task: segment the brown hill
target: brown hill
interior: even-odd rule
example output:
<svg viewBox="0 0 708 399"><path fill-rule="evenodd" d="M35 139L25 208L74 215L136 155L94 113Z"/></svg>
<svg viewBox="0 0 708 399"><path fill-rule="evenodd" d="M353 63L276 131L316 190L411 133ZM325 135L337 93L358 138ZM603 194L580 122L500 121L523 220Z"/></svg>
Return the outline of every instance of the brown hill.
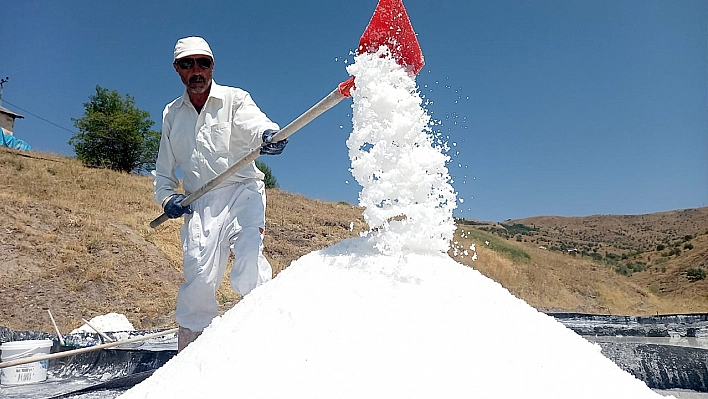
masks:
<svg viewBox="0 0 708 399"><path fill-rule="evenodd" d="M660 244L669 245L677 241L683 242L687 235L696 236L708 232L708 207L694 209L689 209L642 215L596 215L584 217L571 217L543 216L507 221L505 225L521 224L539 229L539 237L547 238L549 243L568 249L572 248L590 250L597 248L617 253L628 252L649 252L655 250Z"/></svg>
<svg viewBox="0 0 708 399"><path fill-rule="evenodd" d="M153 231L147 224L162 211L152 200L152 183L149 177L124 174L106 170L85 168L75 159L49 154L26 153L0 148L0 315L0 326L21 330L26 329L53 331L46 309L50 309L62 331L67 332L81 325L81 319L111 312L124 313L136 328L173 327L173 311L177 289L182 280L178 221L169 221ZM605 239L614 235L632 237L632 223L622 224L623 217L612 217L612 223L597 219L593 235L583 233L583 237L603 237L603 240L588 239L585 255L571 256L564 252L539 249L539 242L549 245L580 241L562 218L547 222L526 220L513 222L529 226L533 234L512 235L504 226L487 223L461 225L451 256L461 263L468 264L499 282L517 296L539 308L600 313L629 314L707 312L706 279L691 283L684 278L687 264L705 267L707 240L705 219L706 209L690 210L697 215L677 225L679 217L646 215L652 224L651 232L671 231L671 235L647 235L642 241ZM273 189L268 191L268 201L265 252L277 273L302 255L356 235L367 229L360 208L344 203L327 203ZM639 242L647 249L635 256L651 257L649 270L626 276L618 273L606 261L604 250L625 248L626 252L637 251ZM217 294L221 308L224 312L240 299L230 291L227 278ZM664 256L650 248L668 236L672 237L663 251L674 250L676 241L682 240L681 253ZM473 262L469 248L476 243L479 259ZM589 256L595 247L603 256L602 261ZM493 233L493 229L507 230L505 238Z"/></svg>
<svg viewBox="0 0 708 399"><path fill-rule="evenodd" d="M590 256L613 266L617 271L629 275L633 281L655 292L687 300L696 300L708 296L706 281L691 281L691 270L708 270L708 207L643 215L603 216L591 216L578 218L540 217L511 221L512 224L523 224L538 227L535 243L545 243L548 248L557 248L568 251L576 250L576 254Z"/></svg>
<svg viewBox="0 0 708 399"><path fill-rule="evenodd" d="M526 251L532 251L538 254L548 253L550 258L561 256L560 262L566 264L585 262L592 268L594 274L601 270L610 273L606 278L634 284L641 290L649 293L649 297L660 300L651 308L655 311L674 313L708 311L708 280L695 278L708 270L708 207L642 215L597 215L582 217L541 216L508 221L501 223L469 222L470 227L502 238ZM638 307L634 311L629 307L630 313L642 312L642 308ZM643 312L648 314L650 308L645 308Z"/></svg>

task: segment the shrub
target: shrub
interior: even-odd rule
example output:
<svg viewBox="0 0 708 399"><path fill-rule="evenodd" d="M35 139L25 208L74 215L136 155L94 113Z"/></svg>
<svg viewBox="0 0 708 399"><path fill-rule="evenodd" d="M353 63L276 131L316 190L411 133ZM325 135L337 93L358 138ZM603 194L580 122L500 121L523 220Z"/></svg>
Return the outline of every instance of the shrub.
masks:
<svg viewBox="0 0 708 399"><path fill-rule="evenodd" d="M532 233L541 229L536 227L531 227L521 224L516 223L512 225L508 224L500 223L508 232L509 235L514 235L518 234L527 235L534 235Z"/></svg>
<svg viewBox="0 0 708 399"><path fill-rule="evenodd" d="M620 260L620 256L616 254L612 253L606 252L605 259L606 262L611 265L618 265Z"/></svg>
<svg viewBox="0 0 708 399"><path fill-rule="evenodd" d="M706 270L702 268L689 268L686 273L689 280L689 281L693 282L705 279L706 277Z"/></svg>
<svg viewBox="0 0 708 399"><path fill-rule="evenodd" d="M489 242L488 247L490 249L504 257L513 261L524 262L531 260L531 257L528 253L512 244L509 244L486 231L484 231L475 229L465 230L466 237L472 241L478 243Z"/></svg>
<svg viewBox="0 0 708 399"><path fill-rule="evenodd" d="M264 178L265 187L268 189L273 188L278 188L279 185L269 166L259 160L255 160L256 166L260 171L264 173L265 177Z"/></svg>
<svg viewBox="0 0 708 399"><path fill-rule="evenodd" d="M620 274L628 276L631 276L633 273L645 271L647 268L647 264L644 262L637 262L633 263L620 264L615 267L615 271Z"/></svg>
<svg viewBox="0 0 708 399"><path fill-rule="evenodd" d="M624 264L619 264L621 265L616 266L615 271L619 274L621 274L627 276L631 276L632 274L632 269L628 267L628 266Z"/></svg>
<svg viewBox="0 0 708 399"><path fill-rule="evenodd" d="M639 272L647 270L647 264L644 262L636 262L632 264L633 269L635 272Z"/></svg>

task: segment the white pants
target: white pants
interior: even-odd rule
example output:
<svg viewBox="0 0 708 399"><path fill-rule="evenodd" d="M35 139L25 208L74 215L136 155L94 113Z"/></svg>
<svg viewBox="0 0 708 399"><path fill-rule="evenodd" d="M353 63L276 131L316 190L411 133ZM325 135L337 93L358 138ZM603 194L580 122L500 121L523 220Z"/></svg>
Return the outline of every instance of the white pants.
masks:
<svg viewBox="0 0 708 399"><path fill-rule="evenodd" d="M180 287L177 298L176 320L179 325L194 331L203 331L218 314L218 306L215 298L215 294L223 278L229 257L229 250L233 253L235 258L230 280L232 289L243 297L256 287L272 278L272 268L263 254L263 233L265 226L265 184L259 180L250 180L245 182L217 188L209 192L190 204L193 213L185 215L185 222L180 231L183 251L183 266L186 282Z"/></svg>

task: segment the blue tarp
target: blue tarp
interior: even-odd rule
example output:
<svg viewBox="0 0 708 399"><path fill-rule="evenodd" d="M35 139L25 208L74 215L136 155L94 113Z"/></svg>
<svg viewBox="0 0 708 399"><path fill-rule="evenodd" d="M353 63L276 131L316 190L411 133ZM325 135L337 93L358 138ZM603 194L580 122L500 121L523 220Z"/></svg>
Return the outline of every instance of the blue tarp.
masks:
<svg viewBox="0 0 708 399"><path fill-rule="evenodd" d="M2 133L2 140L0 143L2 146L19 150L29 151L31 149L30 145L22 140L16 138L15 136Z"/></svg>

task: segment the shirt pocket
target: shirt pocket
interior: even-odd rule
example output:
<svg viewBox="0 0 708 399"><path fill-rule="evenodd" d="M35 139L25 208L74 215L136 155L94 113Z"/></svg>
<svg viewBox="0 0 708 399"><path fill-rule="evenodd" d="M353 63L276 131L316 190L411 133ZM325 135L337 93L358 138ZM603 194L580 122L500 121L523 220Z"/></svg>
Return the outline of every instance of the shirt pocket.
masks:
<svg viewBox="0 0 708 399"><path fill-rule="evenodd" d="M214 148L215 153L230 153L231 131L231 122L223 122L210 126L212 143Z"/></svg>

